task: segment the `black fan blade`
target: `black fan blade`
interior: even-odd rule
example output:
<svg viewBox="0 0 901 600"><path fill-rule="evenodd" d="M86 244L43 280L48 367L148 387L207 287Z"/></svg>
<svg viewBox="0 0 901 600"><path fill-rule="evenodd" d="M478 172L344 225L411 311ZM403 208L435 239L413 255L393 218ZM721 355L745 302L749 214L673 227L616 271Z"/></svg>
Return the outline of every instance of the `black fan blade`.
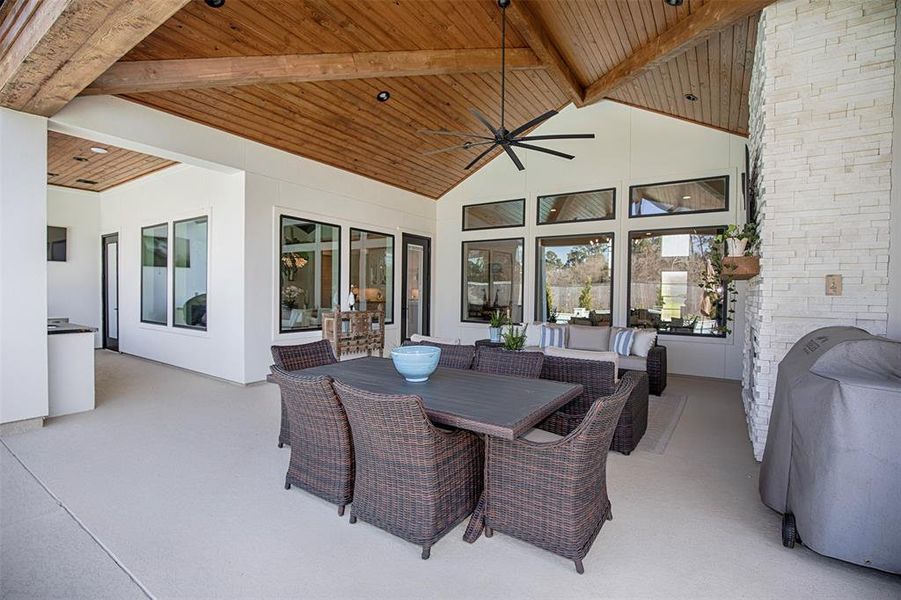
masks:
<svg viewBox="0 0 901 600"><path fill-rule="evenodd" d="M525 131L557 114L557 111L551 110L533 119L510 132L510 137L514 137L520 133Z"/></svg>
<svg viewBox="0 0 901 600"><path fill-rule="evenodd" d="M497 131L491 124L483 114L475 108L471 108L470 110L473 115L483 124L494 134L497 135Z"/></svg>
<svg viewBox="0 0 901 600"><path fill-rule="evenodd" d="M529 144L525 144L517 141L514 141L510 143L515 146L530 150L532 150L550 154L556 156L567 159L573 159L574 156L554 150L549 149Z"/></svg>
<svg viewBox="0 0 901 600"><path fill-rule="evenodd" d="M523 171L525 168L521 161L510 146L510 144L502 144L505 151L514 163L519 171Z"/></svg>
<svg viewBox="0 0 901 600"><path fill-rule="evenodd" d="M488 144L493 144L495 141L485 141L483 142L469 142L459 145L428 151L423 153L424 156L434 155L437 154L452 151L471 148Z"/></svg>
<svg viewBox="0 0 901 600"><path fill-rule="evenodd" d="M419 130L418 133L422 134L433 135L457 137L468 137L486 140L493 140L494 138L470 132L439 130Z"/></svg>
<svg viewBox="0 0 901 600"><path fill-rule="evenodd" d="M567 134L547 135L527 136L516 139L515 141L531 141L546 140L569 139L594 139L596 134Z"/></svg>
<svg viewBox="0 0 901 600"><path fill-rule="evenodd" d="M493 143L491 146L480 154L467 165L463 168L466 170L470 169L474 165L490 152L499 144Z"/></svg>

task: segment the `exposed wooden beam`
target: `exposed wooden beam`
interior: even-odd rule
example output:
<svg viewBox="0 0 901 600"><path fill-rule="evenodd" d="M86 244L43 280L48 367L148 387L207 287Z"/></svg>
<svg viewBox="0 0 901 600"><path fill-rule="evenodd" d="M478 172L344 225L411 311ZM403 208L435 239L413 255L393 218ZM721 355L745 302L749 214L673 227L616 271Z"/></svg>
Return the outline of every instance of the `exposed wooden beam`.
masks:
<svg viewBox="0 0 901 600"><path fill-rule="evenodd" d="M453 49L443 50L403 51L262 56L120 62L114 65L83 91L84 95L107 94L129 94L175 90L277 83L455 74L499 71L500 65L500 51L493 49ZM514 70L539 69L543 67L534 52L527 48L507 50L507 65Z"/></svg>
<svg viewBox="0 0 901 600"><path fill-rule="evenodd" d="M3 5L4 20L0 25L0 106L44 116L52 116L135 45L186 4L190 0L7 0Z"/></svg>
<svg viewBox="0 0 901 600"><path fill-rule="evenodd" d="M712 34L728 26L759 11L775 0L709 0L707 3L637 50L586 88L584 96L585 105L603 99L619 86L635 79L698 43Z"/></svg>
<svg viewBox="0 0 901 600"><path fill-rule="evenodd" d="M583 104L583 88L570 67L550 37L545 27L540 20L523 0L514 0L507 9L507 15L511 23L546 67L549 73L564 93L579 107Z"/></svg>

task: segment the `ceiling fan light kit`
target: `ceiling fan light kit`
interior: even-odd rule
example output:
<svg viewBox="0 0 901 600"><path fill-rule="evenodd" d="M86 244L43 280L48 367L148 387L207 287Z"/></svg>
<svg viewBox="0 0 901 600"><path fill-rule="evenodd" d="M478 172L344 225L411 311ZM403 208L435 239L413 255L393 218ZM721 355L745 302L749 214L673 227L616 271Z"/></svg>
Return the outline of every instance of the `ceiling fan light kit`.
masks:
<svg viewBox="0 0 901 600"><path fill-rule="evenodd" d="M594 133L579 134L537 135L533 136L523 134L557 114L557 110L550 110L518 127L508 131L505 125L505 68L506 8L511 4L511 0L497 0L502 13L501 42L501 70L500 126L496 127L477 109L471 107L470 112L485 126L490 135L459 131L437 130L422 130L424 134L466 138L470 139L462 144L430 151L424 154L430 155L457 150L468 150L475 147L488 146L465 167L467 171L496 148L501 147L510 158L520 172L526 169L513 148L541 152L569 160L574 159L573 155L528 143L534 141L572 139L594 139Z"/></svg>

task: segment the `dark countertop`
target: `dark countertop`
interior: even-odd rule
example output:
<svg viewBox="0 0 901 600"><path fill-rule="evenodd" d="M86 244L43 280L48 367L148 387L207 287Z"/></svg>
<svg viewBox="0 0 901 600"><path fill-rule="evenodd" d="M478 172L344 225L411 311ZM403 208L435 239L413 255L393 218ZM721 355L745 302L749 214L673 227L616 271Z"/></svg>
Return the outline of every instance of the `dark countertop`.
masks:
<svg viewBox="0 0 901 600"><path fill-rule="evenodd" d="M54 322L52 323L48 323L48 335L58 334L81 333L93 333L97 331L97 328L66 322Z"/></svg>

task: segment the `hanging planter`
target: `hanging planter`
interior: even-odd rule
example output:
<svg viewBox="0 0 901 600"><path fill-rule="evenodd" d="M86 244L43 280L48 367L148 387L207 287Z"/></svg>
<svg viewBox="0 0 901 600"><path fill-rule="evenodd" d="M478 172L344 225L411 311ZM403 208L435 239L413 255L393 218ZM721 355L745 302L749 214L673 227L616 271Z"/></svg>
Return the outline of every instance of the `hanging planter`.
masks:
<svg viewBox="0 0 901 600"><path fill-rule="evenodd" d="M756 256L727 256L722 258L722 271L721 275L723 279L732 281L739 280L748 280L758 275L760 271L760 259Z"/></svg>
<svg viewBox="0 0 901 600"><path fill-rule="evenodd" d="M731 225L722 233L716 236L708 253L706 263L699 276L698 286L703 290L704 297L700 313L710 319L715 319L719 316L719 311L723 311L721 323L718 327L719 333L727 334L731 333L731 324L734 319L737 290L734 282L738 280L748 280L760 272L759 257L754 255L759 243L756 223L749 223L741 227ZM724 256L725 249L729 251L730 255Z"/></svg>

